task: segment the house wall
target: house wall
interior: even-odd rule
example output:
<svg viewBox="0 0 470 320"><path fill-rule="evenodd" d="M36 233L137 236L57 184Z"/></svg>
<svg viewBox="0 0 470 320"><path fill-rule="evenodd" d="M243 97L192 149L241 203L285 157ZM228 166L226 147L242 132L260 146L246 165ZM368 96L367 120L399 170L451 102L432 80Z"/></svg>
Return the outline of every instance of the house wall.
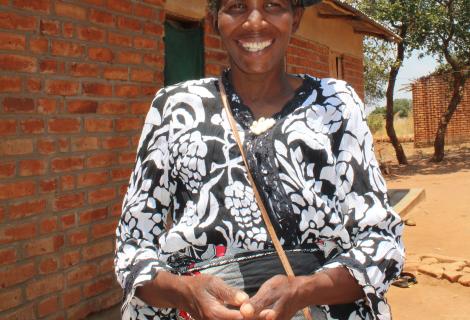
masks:
<svg viewBox="0 0 470 320"><path fill-rule="evenodd" d="M121 298L121 291L116 283L113 268L114 233L133 161L144 116L156 91L163 83L163 27L164 11L160 0L132 0L106 1L102 0L70 1L43 0L39 1L12 0L0 2L0 319L82 319L89 313L117 304Z"/></svg>
<svg viewBox="0 0 470 320"><path fill-rule="evenodd" d="M451 98L452 91L450 86L450 82L441 76L430 76L416 81L412 86L415 145L417 147L423 147L433 145L440 118L446 109ZM450 144L470 141L470 83L467 82L462 100L454 114L448 126L446 134L446 143Z"/></svg>
<svg viewBox="0 0 470 320"><path fill-rule="evenodd" d="M177 0L126 0L113 1L97 0L72 1L48 0L33 1L19 0L0 1L0 319L83 319L89 314L116 304L121 300L121 289L116 285L113 267L114 233L121 210L121 203L134 162L136 149L143 120L155 91L163 85L164 49L162 24L166 14L199 20L204 17L205 0L188 2ZM331 48L310 38L309 33L305 31L293 37L287 57L289 72L304 72L323 77L330 76ZM206 67L206 75L218 75L228 61L219 38L205 23ZM348 51L344 56L344 77L352 83L361 94L362 59L357 53Z"/></svg>

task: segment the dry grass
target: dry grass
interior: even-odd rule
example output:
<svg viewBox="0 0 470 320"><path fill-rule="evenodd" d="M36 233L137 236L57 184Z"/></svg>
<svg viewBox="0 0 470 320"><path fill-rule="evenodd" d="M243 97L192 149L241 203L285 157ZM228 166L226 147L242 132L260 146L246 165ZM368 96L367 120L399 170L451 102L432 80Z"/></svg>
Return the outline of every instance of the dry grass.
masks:
<svg viewBox="0 0 470 320"><path fill-rule="evenodd" d="M405 118L401 118L396 115L394 121L394 126L396 133L399 138L407 140L414 137L413 117L411 116ZM377 131L374 135L374 138L380 140L388 139L385 127L385 122L384 120L382 128Z"/></svg>

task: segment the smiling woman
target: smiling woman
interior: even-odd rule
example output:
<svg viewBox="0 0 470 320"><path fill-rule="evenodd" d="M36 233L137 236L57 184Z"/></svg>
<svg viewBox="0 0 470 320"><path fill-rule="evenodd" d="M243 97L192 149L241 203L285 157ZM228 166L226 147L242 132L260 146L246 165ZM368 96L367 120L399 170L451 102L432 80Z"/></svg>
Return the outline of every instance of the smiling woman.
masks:
<svg viewBox="0 0 470 320"><path fill-rule="evenodd" d="M318 1L262 0L211 0L209 17L228 54L230 66L220 77L187 81L161 89L152 102L140 140L136 164L123 205L123 212L117 231L115 267L118 278L124 289L123 319L302 319L301 309L308 308L316 319L389 319L391 315L384 296L391 282L402 268L404 252L401 240L402 222L388 203L386 186L373 152L372 137L366 123L363 105L351 86L342 81L287 73L284 60L291 35L296 31L302 18L304 6ZM297 276L285 277L274 248L278 236ZM235 141L237 131L241 137L240 147ZM271 222L276 238L269 230Z"/></svg>

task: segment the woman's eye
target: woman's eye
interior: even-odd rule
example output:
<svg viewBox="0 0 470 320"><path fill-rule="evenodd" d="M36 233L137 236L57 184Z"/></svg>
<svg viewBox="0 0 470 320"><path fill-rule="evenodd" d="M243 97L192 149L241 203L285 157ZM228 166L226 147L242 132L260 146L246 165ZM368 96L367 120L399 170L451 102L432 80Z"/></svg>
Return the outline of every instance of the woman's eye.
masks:
<svg viewBox="0 0 470 320"><path fill-rule="evenodd" d="M268 10L276 10L281 9L283 8L283 4L279 1L267 1L265 4L265 8Z"/></svg>
<svg viewBox="0 0 470 320"><path fill-rule="evenodd" d="M235 2L237 3L229 4L226 9L226 10L232 12L241 12L245 10L247 5L241 2Z"/></svg>

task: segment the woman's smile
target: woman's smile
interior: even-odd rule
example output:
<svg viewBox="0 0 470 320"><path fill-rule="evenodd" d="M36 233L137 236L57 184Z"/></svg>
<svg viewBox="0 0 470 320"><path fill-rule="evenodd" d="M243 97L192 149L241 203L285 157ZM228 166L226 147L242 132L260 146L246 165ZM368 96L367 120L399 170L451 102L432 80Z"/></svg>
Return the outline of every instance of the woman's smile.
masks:
<svg viewBox="0 0 470 320"><path fill-rule="evenodd" d="M251 53L258 53L266 49L272 45L274 41L273 39L269 40L265 40L263 41L257 40L238 40L237 43L245 50Z"/></svg>

